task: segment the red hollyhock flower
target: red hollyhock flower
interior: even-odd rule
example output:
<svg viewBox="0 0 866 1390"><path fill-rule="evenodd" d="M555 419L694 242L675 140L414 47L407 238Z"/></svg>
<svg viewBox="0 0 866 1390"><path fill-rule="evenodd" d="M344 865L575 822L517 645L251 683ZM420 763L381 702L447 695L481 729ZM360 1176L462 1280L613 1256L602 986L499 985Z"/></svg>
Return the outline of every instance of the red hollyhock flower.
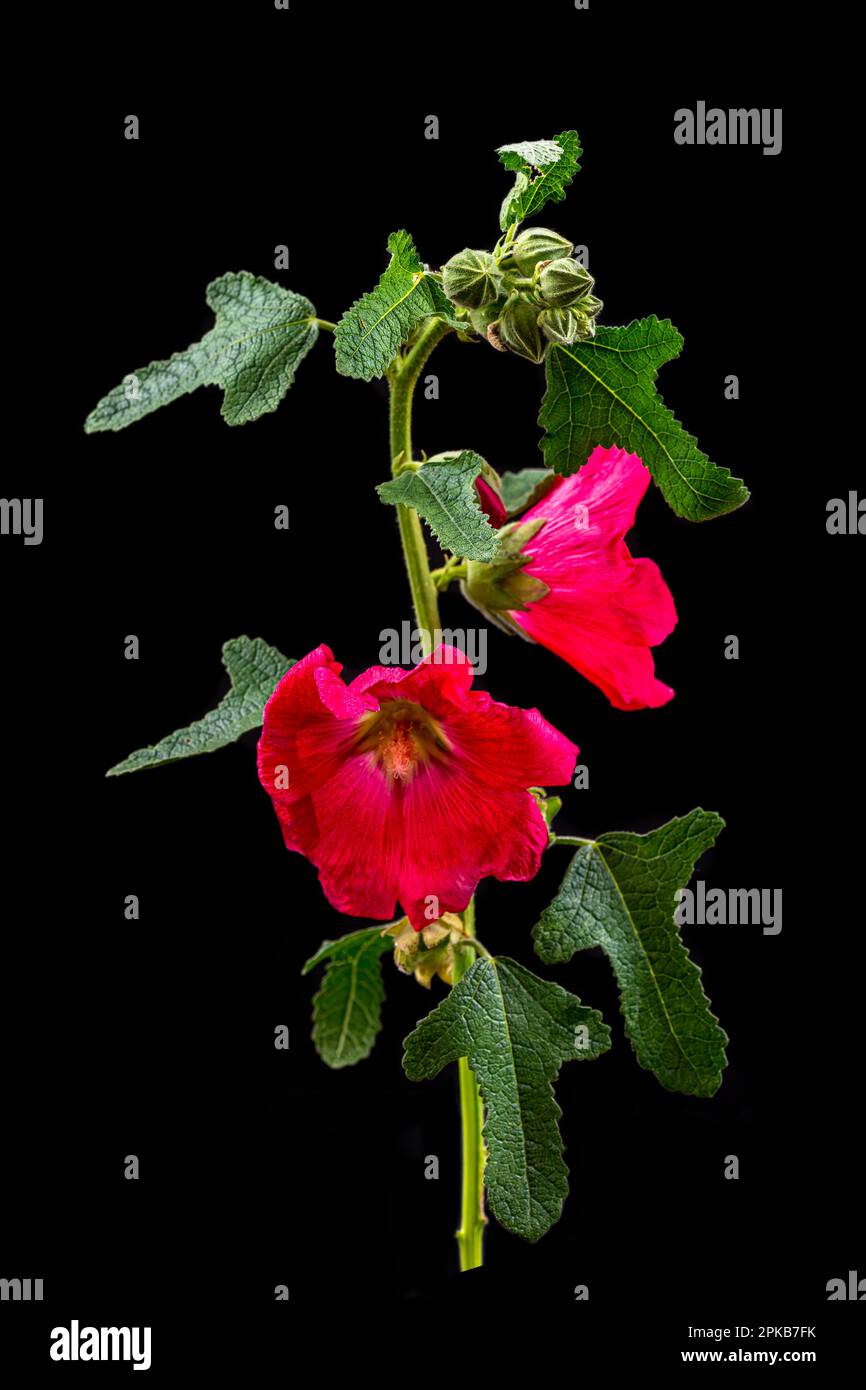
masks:
<svg viewBox="0 0 866 1390"><path fill-rule="evenodd" d="M656 563L647 558L634 559L624 541L651 476L638 457L618 448L596 447L585 465L574 476L556 479L550 490L505 533L507 552L490 566L470 565L465 592L490 617L515 625L535 641L549 648L599 687L615 707L627 710L664 705L675 692L655 677L651 648L669 635L678 620L673 599Z"/></svg>
<svg viewBox="0 0 866 1390"><path fill-rule="evenodd" d="M501 880L528 880L536 874L548 837L544 819L528 787L569 783L579 749L538 714L496 702L486 693L472 691L473 670L462 651L444 646L411 670L374 666L346 686L329 647L320 646L286 672L266 705L258 751L259 778L274 804L287 847L305 855L317 866L325 896L341 912L386 920L394 917L398 900L417 931L446 913L465 909L480 879L490 874Z"/></svg>

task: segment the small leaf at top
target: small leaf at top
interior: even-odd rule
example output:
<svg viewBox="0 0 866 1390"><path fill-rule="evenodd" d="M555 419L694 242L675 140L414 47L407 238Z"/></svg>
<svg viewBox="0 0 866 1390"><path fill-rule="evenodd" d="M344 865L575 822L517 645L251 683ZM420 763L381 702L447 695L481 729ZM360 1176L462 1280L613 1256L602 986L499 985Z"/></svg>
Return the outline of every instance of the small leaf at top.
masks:
<svg viewBox="0 0 866 1390"><path fill-rule="evenodd" d="M207 286L207 303L216 313L216 324L199 342L165 360L154 362L130 374L101 400L88 417L84 426L86 433L120 429L201 386L218 384L225 391L221 412L228 425L241 425L275 409L293 382L296 369L319 335L313 305L304 297L260 277L243 271L224 275Z"/></svg>
<svg viewBox="0 0 866 1390"><path fill-rule="evenodd" d="M565 1061L595 1058L609 1048L609 1032L600 1015L558 985L541 979L508 957L477 959L450 993L405 1040L404 1070L411 1081L434 1077L445 1065L466 1056L477 1079L486 1111L483 1135L487 1151L484 1178L490 1205L500 1224L534 1242L559 1218L568 1190L567 1173L557 1121L561 1113L551 1087Z"/></svg>
<svg viewBox="0 0 866 1390"><path fill-rule="evenodd" d="M483 468L483 460L472 451L464 451L454 457L432 458L416 469L405 469L395 478L379 486L376 491L384 502L395 505L401 504L413 507L428 523L443 549L462 557L482 561L492 560L498 548L498 536L481 509L475 480Z"/></svg>
<svg viewBox="0 0 866 1390"><path fill-rule="evenodd" d="M514 186L503 202L500 214L500 224L503 230L538 214L549 201L560 202L565 199L567 189L580 166L579 160L581 149L577 132L570 130L557 135L554 139L506 145L497 150L502 164L516 175Z"/></svg>
<svg viewBox="0 0 866 1390"><path fill-rule="evenodd" d="M696 1096L712 1096L720 1086L727 1038L711 1010L701 984L701 974L687 954L674 919L677 890L688 885L699 856L713 844L724 823L718 815L697 809L644 835L625 832L606 834L576 851L558 893L533 929L536 952L546 964L567 961L577 951L600 945L608 957L618 980L626 1030L641 1066L653 1072L666 1089Z"/></svg>
<svg viewBox="0 0 866 1390"><path fill-rule="evenodd" d="M259 638L253 639L244 636L225 642L221 657L232 682L231 688L217 707L189 726L178 730L164 738L156 745L138 750L110 769L106 776L114 776L217 750L236 740L240 735L261 725L264 706L283 675L295 662Z"/></svg>

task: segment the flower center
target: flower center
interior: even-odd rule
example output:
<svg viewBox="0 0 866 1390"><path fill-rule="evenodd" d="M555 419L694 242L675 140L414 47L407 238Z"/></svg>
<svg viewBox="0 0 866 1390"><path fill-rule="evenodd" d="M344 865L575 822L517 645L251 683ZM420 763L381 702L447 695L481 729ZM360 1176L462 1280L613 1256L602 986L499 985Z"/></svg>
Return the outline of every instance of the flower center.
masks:
<svg viewBox="0 0 866 1390"><path fill-rule="evenodd" d="M443 759L450 750L450 744L438 723L418 704L404 700L386 700L381 709L362 716L355 742L357 751L371 756L374 763L389 781L408 783L419 768L433 759Z"/></svg>

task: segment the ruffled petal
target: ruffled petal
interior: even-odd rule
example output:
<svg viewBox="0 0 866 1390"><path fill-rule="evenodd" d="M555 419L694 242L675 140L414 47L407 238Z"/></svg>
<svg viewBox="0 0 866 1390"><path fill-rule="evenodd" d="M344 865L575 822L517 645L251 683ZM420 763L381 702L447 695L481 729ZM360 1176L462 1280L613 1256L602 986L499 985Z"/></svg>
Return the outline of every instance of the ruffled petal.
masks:
<svg viewBox="0 0 866 1390"><path fill-rule="evenodd" d="M348 689L340 677L342 665L334 660L331 650L324 644L295 664L280 680L264 709L262 734L258 746L258 770L261 783L278 805L289 805L300 800L337 770L344 759L346 745L354 735L358 717L376 702L367 700Z"/></svg>
<svg viewBox="0 0 866 1390"><path fill-rule="evenodd" d="M650 483L651 475L638 456L617 448L594 448L587 462L573 475L556 481L550 491L521 518L522 522L542 516L547 522L527 550L531 553L542 550L549 566L562 565L567 571L621 540L634 523L637 508Z"/></svg>
<svg viewBox="0 0 866 1390"><path fill-rule="evenodd" d="M635 644L622 635L628 630L628 621L601 631L587 620L582 605L570 606L565 600L552 604L545 601L533 605L525 612L511 615L533 639L548 648L600 688L615 708L626 710L659 707L673 698L674 690L655 677L652 652L648 645Z"/></svg>
<svg viewBox="0 0 866 1390"><path fill-rule="evenodd" d="M474 669L468 657L461 649L446 645L441 645L410 670L392 666L373 666L352 681L349 689L354 694L364 693L377 702L387 699L402 699L416 701L434 714L442 711L471 688L474 677Z"/></svg>
<svg viewBox="0 0 866 1390"><path fill-rule="evenodd" d="M493 789L525 789L529 786L563 785L571 781L579 748L546 721L537 709L526 710L501 704L485 693L477 692L469 696L460 707L453 707L444 727L453 745L455 757L461 761L469 775L477 784Z"/></svg>
<svg viewBox="0 0 866 1390"><path fill-rule="evenodd" d="M315 842L302 847L319 870L323 890L333 906L348 914L386 919L395 915L399 905L418 931L448 911L463 911L483 876L524 880L536 874L547 842L547 827L534 799L526 790L503 793L479 786L463 766L427 766L408 786L386 782L378 771L371 774L361 758L353 758L313 797Z"/></svg>
<svg viewBox="0 0 866 1390"><path fill-rule="evenodd" d="M463 911L481 878L526 879L536 874L547 839L547 827L528 786L569 782L578 749L534 710L514 709L471 689L472 666L458 649L442 648L409 672L390 667L373 668L346 687L330 651L322 646L289 671L267 704L259 747L259 777L273 801L287 847L305 854L318 869L327 899L342 912L387 920L400 904L418 931L448 911ZM414 705L421 742L406 762L381 757L380 740ZM277 773L288 773L288 787L280 785Z"/></svg>

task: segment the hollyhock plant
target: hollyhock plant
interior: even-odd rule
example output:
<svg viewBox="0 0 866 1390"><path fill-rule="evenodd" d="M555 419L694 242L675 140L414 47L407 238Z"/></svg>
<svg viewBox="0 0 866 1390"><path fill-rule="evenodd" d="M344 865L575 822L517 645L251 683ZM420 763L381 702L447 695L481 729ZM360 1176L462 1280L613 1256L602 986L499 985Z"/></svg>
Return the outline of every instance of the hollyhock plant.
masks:
<svg viewBox="0 0 866 1390"><path fill-rule="evenodd" d="M554 480L548 493L522 516L512 529L523 546L507 559L488 564L470 561L463 592L479 609L508 619L536 642L547 647L602 689L614 707L627 710L661 706L672 698L674 691L655 677L651 647L665 640L677 622L674 600L653 560L633 558L623 538L634 522L636 510L652 478L638 457L622 449L597 446L577 474Z"/></svg>
<svg viewBox="0 0 866 1390"><path fill-rule="evenodd" d="M258 751L259 778L274 804L287 847L303 854L317 866L326 898L342 913L388 920L399 902L416 931L467 906L480 879L527 880L537 873L548 839L547 825L530 787L569 783L579 749L534 711L509 707L472 688L473 669L461 650L442 646L411 670L374 666L346 686L331 650L322 645L287 671L265 707Z"/></svg>
<svg viewBox="0 0 866 1390"><path fill-rule="evenodd" d="M705 457L655 390L657 370L683 347L675 327L652 316L621 327L602 325L593 278L576 257L577 238L523 222L564 197L580 166L578 134L568 129L553 138L500 147L500 160L513 177L492 249L464 248L438 269L426 265L405 229L388 237L389 261L375 286L333 322L319 317L308 298L246 271L225 274L207 287L216 322L202 341L126 376L87 417L88 432L116 431L201 385L220 385L226 422L237 426L276 409L320 335L331 332L340 376L388 383L390 476L375 491L394 512L416 621L411 644L424 658L406 670L385 644L377 664L347 683L326 645L294 662L261 638L232 638L222 649L230 687L215 710L111 768L112 776L218 749L261 725L257 767L289 849L307 858L320 872L323 943L302 970L325 969L313 1006L313 1041L327 1066L354 1066L370 1054L381 1028L384 956L391 955L390 987L446 991L404 1041L403 1070L414 1081L457 1066L463 1146L459 1253L461 1270L481 1265L487 1208L513 1234L535 1242L560 1217L569 1187L553 1086L563 1064L593 1060L610 1047L609 1027L576 994L480 941L475 891L485 878L523 882L535 876L547 850L574 850L560 888L531 931L535 953L545 965L564 964L586 949L601 948L617 977L627 1034L638 1060L668 1090L709 1098L721 1083L726 1041L679 935L674 903L724 822L699 808L645 833L615 832L588 839L553 831L556 813L585 814L582 796L565 806L545 789L570 785L578 747L534 709L517 708L473 687L474 671L457 636L441 628L440 599L454 580L491 621L552 649L625 710L663 705L673 693L654 673L652 650L677 622L673 600L653 560L633 558L624 540L651 476L676 514L695 522L732 511L749 496L740 481ZM501 474L474 449L430 454L414 449L411 408L428 359L443 338L523 358L529 378L545 363L546 389L540 417L545 468ZM357 564L342 556L359 631L379 628L365 591L374 529L359 507ZM497 907L490 924L509 950L520 950L517 914ZM376 920L333 937L333 911ZM516 385L492 402L504 420L521 405ZM330 459L329 507L341 506L340 459ZM505 695L514 666L506 657L494 687ZM444 552L432 569L425 523ZM272 872L290 875L291 858L278 852ZM486 651L486 627L472 633L472 651ZM592 1148L577 1157L592 1185ZM281 504L273 525L285 530L289 513ZM324 565L329 532L316 531ZM307 582L304 603L315 604L316 585ZM321 504L307 518L319 527Z"/></svg>

